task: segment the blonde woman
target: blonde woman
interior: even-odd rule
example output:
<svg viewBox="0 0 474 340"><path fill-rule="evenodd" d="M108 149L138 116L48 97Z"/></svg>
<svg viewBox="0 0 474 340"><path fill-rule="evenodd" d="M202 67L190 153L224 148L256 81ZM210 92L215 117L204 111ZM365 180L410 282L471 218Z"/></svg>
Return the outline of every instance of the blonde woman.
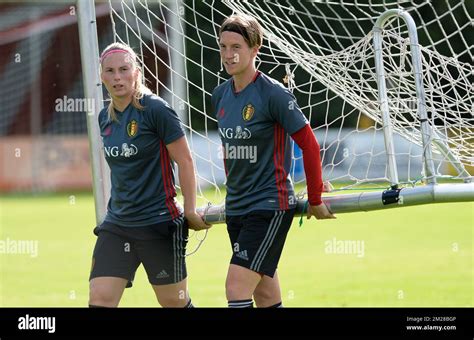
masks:
<svg viewBox="0 0 474 340"><path fill-rule="evenodd" d="M105 157L111 171L111 194L105 219L94 231L98 237L94 250L90 282L89 307L117 307L125 288L131 286L138 267L142 262L160 305L164 307L192 307L187 287L185 256L188 228L197 230L209 228L196 212L196 181L192 157L178 115L165 101L150 91L143 83L136 53L127 45L115 43L105 48L100 57L101 78L111 98L110 104L99 113L99 122ZM173 161L177 163L184 204L182 209L175 199L176 193L173 166Z"/></svg>

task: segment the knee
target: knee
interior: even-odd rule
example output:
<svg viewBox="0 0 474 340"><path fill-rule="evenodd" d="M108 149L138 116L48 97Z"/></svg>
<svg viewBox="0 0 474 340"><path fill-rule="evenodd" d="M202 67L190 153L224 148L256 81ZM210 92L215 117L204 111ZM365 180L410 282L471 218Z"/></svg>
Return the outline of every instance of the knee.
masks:
<svg viewBox="0 0 474 340"><path fill-rule="evenodd" d="M255 301L258 307L267 307L272 306L280 302L281 302L281 294L277 291L273 291L270 289L261 288L257 287L253 295Z"/></svg>
<svg viewBox="0 0 474 340"><path fill-rule="evenodd" d="M236 280L231 280L227 279L225 287L226 291L226 296L228 301L239 300L251 298L251 293L250 295L246 292L247 290L245 286L240 282Z"/></svg>
<svg viewBox="0 0 474 340"><path fill-rule="evenodd" d="M106 307L117 307L120 299L120 297L115 296L111 291L111 290L104 286L96 285L91 284L89 292L89 305L95 306Z"/></svg>
<svg viewBox="0 0 474 340"><path fill-rule="evenodd" d="M266 289L259 288L257 287L254 292L254 294L253 294L256 301L262 301L262 302L274 299L275 297L273 293L270 290Z"/></svg>

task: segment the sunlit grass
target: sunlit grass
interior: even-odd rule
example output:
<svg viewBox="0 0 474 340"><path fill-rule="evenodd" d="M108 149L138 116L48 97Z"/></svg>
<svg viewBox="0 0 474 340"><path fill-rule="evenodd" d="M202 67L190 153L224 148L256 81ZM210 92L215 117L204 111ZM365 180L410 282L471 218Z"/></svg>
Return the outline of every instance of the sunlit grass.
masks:
<svg viewBox="0 0 474 340"><path fill-rule="evenodd" d="M456 204L452 203L420 206L365 213L340 214L336 220L305 221L300 228L296 218L289 234L279 267L283 301L288 306L472 306L473 290L472 251L474 216L474 203ZM29 196L0 196L0 240L33 240L38 242L38 257L33 257L27 254L13 254L4 249L1 254L0 306L86 306L88 298L88 279L92 252L96 238L92 232L95 223L93 197L90 193ZM213 226L198 252L188 258L189 290L196 306L226 306L224 284L231 252L225 225ZM133 287L125 292L121 306L158 306L148 282L144 269L140 266ZM328 252L328 244L335 241L359 241L364 243L364 254ZM198 241L192 235L189 247L195 247Z"/></svg>

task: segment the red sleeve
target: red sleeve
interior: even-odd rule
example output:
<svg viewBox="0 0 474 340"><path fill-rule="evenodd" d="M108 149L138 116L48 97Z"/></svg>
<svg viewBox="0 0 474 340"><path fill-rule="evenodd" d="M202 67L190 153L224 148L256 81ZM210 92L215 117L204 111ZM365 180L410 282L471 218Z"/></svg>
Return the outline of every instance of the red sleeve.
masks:
<svg viewBox="0 0 474 340"><path fill-rule="evenodd" d="M321 196L323 191L322 172L322 168L320 154L320 147L308 123L307 125L290 136L302 150L304 167L306 177L308 196L309 203L314 206L322 203Z"/></svg>

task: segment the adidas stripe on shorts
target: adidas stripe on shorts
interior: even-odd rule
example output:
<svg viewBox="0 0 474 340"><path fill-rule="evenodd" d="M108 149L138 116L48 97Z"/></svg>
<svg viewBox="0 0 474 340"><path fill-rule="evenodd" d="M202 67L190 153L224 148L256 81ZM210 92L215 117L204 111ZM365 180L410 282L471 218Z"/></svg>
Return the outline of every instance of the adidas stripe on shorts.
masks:
<svg viewBox="0 0 474 340"><path fill-rule="evenodd" d="M233 216L226 216L227 229L233 251L233 255L231 259L230 263L244 267L261 274L273 277L278 265L279 260L283 249L287 234L292 222L295 213L295 209L287 210L255 210L243 215Z"/></svg>
<svg viewBox="0 0 474 340"><path fill-rule="evenodd" d="M123 227L105 222L93 231L98 237L94 250L90 279L107 276L123 278L129 281L127 287L131 287L138 267L142 262L147 274L149 282L153 285L160 285L176 283L181 281L187 277L185 258L188 230L187 222L182 216L173 220L146 227Z"/></svg>

